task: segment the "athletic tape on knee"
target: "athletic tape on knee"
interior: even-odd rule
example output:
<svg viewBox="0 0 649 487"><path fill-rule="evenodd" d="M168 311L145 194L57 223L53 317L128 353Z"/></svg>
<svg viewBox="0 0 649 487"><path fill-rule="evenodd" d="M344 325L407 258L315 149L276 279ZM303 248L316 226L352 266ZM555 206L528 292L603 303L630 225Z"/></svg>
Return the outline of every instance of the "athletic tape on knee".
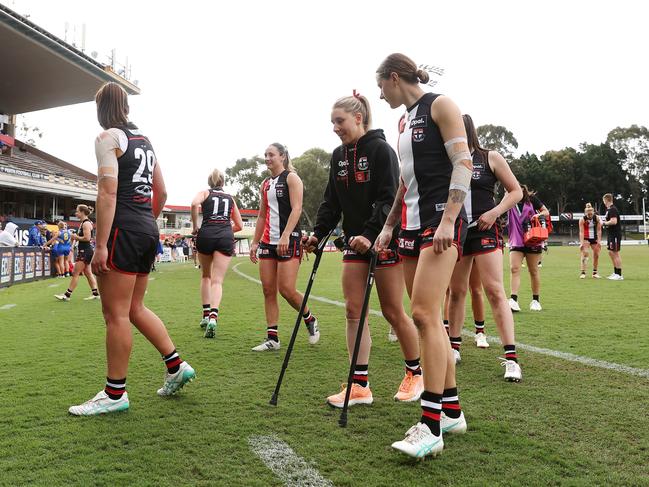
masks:
<svg viewBox="0 0 649 487"><path fill-rule="evenodd" d="M116 154L116 150L120 148L119 138L114 132L108 131L104 131L95 139L95 150L98 167L98 179L107 178L111 178L116 179L118 172L118 163Z"/></svg>
<svg viewBox="0 0 649 487"><path fill-rule="evenodd" d="M466 137L458 137L447 141L444 145L453 167L449 189L452 190L456 189L465 193L469 193L470 184L472 176L472 158L468 146Z"/></svg>

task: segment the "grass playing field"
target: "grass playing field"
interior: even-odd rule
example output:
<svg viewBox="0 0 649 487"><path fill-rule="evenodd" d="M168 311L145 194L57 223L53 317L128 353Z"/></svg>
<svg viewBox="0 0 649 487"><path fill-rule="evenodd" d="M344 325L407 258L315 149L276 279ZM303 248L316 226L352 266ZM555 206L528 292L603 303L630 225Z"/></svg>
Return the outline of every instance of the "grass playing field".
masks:
<svg viewBox="0 0 649 487"><path fill-rule="evenodd" d="M343 308L315 301L311 304L320 321L322 340L309 347L302 327L277 408L268 405L296 314L283 304L280 329L283 348L279 353L255 354L249 350L264 337L263 299L259 285L229 271L216 340L203 340L200 328L199 272L189 264L162 264L150 285L146 303L164 319L180 352L196 369L198 378L176 397L164 401L154 394L162 382L164 368L157 352L136 333L128 381L131 411L106 417L80 418L67 416L67 407L89 399L104 386L104 329L99 302L84 302L88 287L83 281L69 303L56 302L52 295L65 290L68 280L51 280L21 285L0 291L0 341L4 360L0 383L0 485L283 485L286 480L272 472L251 449L250 441L262 441L270 462L280 465L279 438L305 461L283 467L295 473L310 467L322 477L311 485L357 486L392 485L649 485L649 250L645 247L623 248L625 282L578 280L578 249L553 247L542 263L542 313L526 311L530 296L528 275L524 275L520 301L524 311L516 315L517 339L521 343L632 367L631 373L605 369L529 351L519 351L524 377L521 384L504 383L498 359L500 346L479 351L466 336L458 376L460 396L470 429L465 436L447 436L443 456L416 463L389 448L419 418L419 404L396 404L392 399L404 372L398 345L386 342L387 324L375 315L371 320L374 344L369 373L375 404L351 410L347 429L337 426L338 413L324 404L325 396L338 391L347 373ZM342 301L339 279L340 254L325 255L312 294ZM234 261L240 271L257 278L257 269L245 258ZM303 263L299 288L304 288L313 261ZM604 253L599 273L609 275L612 266ZM496 330L488 315L487 333L492 336Z"/></svg>

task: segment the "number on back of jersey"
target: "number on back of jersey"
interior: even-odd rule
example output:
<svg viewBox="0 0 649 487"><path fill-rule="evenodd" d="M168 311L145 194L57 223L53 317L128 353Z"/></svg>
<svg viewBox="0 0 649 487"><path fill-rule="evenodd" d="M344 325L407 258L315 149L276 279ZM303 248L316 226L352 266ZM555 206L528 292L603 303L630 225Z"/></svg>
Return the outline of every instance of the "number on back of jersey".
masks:
<svg viewBox="0 0 649 487"><path fill-rule="evenodd" d="M139 167L133 175L132 182L137 183L145 183L152 184L153 180L153 172L155 165L155 153L151 150L144 150L138 147L134 151L134 158L140 161Z"/></svg>
<svg viewBox="0 0 649 487"><path fill-rule="evenodd" d="M213 207L212 214L208 216L208 219L212 221L230 221L230 198L227 196L212 196L211 199L213 203Z"/></svg>

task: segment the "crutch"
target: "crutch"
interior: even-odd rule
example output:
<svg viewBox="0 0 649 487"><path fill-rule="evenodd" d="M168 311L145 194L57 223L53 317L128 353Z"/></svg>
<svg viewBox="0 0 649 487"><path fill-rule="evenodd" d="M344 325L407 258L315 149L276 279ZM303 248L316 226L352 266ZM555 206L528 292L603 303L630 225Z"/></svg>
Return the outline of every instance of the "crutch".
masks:
<svg viewBox="0 0 649 487"><path fill-rule="evenodd" d="M275 389L270 401L271 405L276 406L280 389L282 384L283 378L287 368L295 341L298 333L303 315L321 259L325 247L333 232L333 228L318 244L316 249L314 250L315 258L312 271L307 285L301 305L290 340L276 385Z"/></svg>
<svg viewBox="0 0 649 487"><path fill-rule="evenodd" d="M351 391L353 377L358 357L366 317L368 313L369 303L371 293L374 282L378 253L370 249L371 257L368 273L365 292L364 299L361 311L355 343L350 365L346 391L345 392L345 399L339 421L340 427L346 427L347 423L347 413Z"/></svg>

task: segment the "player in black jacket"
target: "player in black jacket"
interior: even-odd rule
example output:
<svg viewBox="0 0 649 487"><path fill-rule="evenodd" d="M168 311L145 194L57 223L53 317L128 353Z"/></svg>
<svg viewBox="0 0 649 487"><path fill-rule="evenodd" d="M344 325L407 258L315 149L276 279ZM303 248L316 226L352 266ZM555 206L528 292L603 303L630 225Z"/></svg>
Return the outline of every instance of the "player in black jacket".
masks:
<svg viewBox="0 0 649 487"><path fill-rule="evenodd" d="M370 258L368 252L382 228L387 214L393 202L398 183L398 164L396 154L386 141L382 130L369 130L371 123L370 107L366 98L354 92L353 96L341 98L333 106L331 118L335 133L341 138L342 145L336 148L332 155L329 178L323 201L318 211L313 235L304 241L308 252L343 218L345 241L343 260L342 286L346 305L348 354L352 353L359 322ZM417 401L423 390L417 332L403 308L404 281L396 240L393 239L388 249L379 254L376 278L376 285L383 315L396 332L405 358L406 374L394 399L401 401ZM368 369L371 341L369 330L365 329L356 367L349 404L371 404L373 399L368 383ZM343 407L345 388L341 392L328 397L327 402L334 407Z"/></svg>
<svg viewBox="0 0 649 487"><path fill-rule="evenodd" d="M239 210L232 196L223 191L224 175L220 170L214 169L208 178L209 189L202 190L194 198L191 205L191 215L193 227L193 233L196 237L196 246L202 274L200 290L203 306L200 326L205 329L204 338L214 338L217 324L219 308L222 297L222 283L231 259L234 254L234 234L242 229L243 224ZM202 222L199 229L198 220L199 206L202 212Z"/></svg>
<svg viewBox="0 0 649 487"><path fill-rule="evenodd" d="M129 110L126 92L116 83L108 82L97 92L96 99L98 120L104 130L94 142L98 165L98 189L96 207L97 224L96 247L91 263L93 273L97 275L106 327L107 378L105 388L87 402L69 408L70 414L88 416L123 411L129 408L126 379L132 345L132 323L160 353L167 370L163 386L157 391L159 396L169 396L174 394L195 377L194 369L179 357L163 323L143 302L148 282L148 276L155 258L159 236L156 219L164 207L166 192L161 170L151 143L128 119Z"/></svg>

